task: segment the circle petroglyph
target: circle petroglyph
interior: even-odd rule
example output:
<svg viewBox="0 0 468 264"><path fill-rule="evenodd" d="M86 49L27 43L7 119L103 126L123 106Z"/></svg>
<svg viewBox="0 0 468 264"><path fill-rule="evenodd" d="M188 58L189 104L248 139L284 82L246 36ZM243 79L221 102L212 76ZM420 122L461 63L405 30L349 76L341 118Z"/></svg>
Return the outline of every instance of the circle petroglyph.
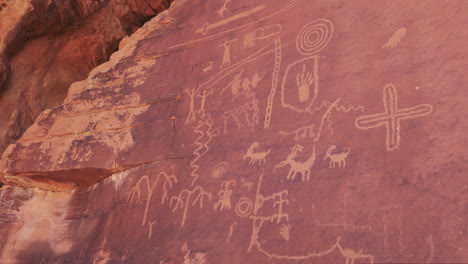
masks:
<svg viewBox="0 0 468 264"><path fill-rule="evenodd" d="M253 204L251 200L245 197L241 197L236 205L235 210L238 216L242 217L246 217L249 216L252 211L253 205Z"/></svg>
<svg viewBox="0 0 468 264"><path fill-rule="evenodd" d="M299 52L304 55L312 55L322 50L328 43L331 39L334 31L333 23L329 20L325 19L317 19L305 25L300 31L297 37L296 42L296 47Z"/></svg>

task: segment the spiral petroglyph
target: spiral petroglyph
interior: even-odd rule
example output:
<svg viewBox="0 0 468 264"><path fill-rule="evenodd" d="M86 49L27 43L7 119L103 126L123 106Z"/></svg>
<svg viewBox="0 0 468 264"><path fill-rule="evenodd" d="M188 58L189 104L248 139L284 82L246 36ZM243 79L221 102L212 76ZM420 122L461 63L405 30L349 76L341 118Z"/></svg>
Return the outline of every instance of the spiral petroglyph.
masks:
<svg viewBox="0 0 468 264"><path fill-rule="evenodd" d="M331 39L333 35L334 29L333 24L330 20L324 19L317 19L305 25L300 31L297 37L296 42L296 47L299 52L304 55L312 55L322 50L328 43Z"/></svg>

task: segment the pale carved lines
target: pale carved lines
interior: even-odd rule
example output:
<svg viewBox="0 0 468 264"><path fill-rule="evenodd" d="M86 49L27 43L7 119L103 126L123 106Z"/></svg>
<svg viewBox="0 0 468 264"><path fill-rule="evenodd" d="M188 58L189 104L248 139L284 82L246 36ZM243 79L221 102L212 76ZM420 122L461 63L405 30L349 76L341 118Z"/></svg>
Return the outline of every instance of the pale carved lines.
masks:
<svg viewBox="0 0 468 264"><path fill-rule="evenodd" d="M357 263L355 261L359 259L363 259L369 261L371 262L369 263L374 263L374 256L369 254L362 254L363 250L362 248L359 252L357 252L350 248L344 248L339 244L341 237L338 237L337 247L342 256L345 257L345 264L353 264Z"/></svg>
<svg viewBox="0 0 468 264"><path fill-rule="evenodd" d="M196 43L203 43L228 33L236 31L240 29L245 28L252 25L257 24L292 8L302 1L303 0L289 0L285 5L284 7L277 11L269 15L259 18L254 21L249 23L245 23L237 27L234 27L226 30L222 32L205 37L193 40L183 43L177 44L173 46L169 47L171 49L177 48L189 45L188 46L192 45Z"/></svg>
<svg viewBox="0 0 468 264"><path fill-rule="evenodd" d="M433 235L431 233L426 239L427 244L428 242L429 251L429 255L425 263L432 263L432 261L435 255L435 247L433 239Z"/></svg>
<svg viewBox="0 0 468 264"><path fill-rule="evenodd" d="M158 221L148 221L149 226L148 235L147 237L150 238L152 237L153 227L153 225Z"/></svg>
<svg viewBox="0 0 468 264"><path fill-rule="evenodd" d="M250 159L249 164L250 165L252 165L256 163L257 161L259 165L260 165L265 162L266 158L266 156L271 152L271 148L267 151L258 152L254 152L255 150L259 145L258 141L251 144L251 145L248 149L246 154L242 157L245 161L248 157Z"/></svg>
<svg viewBox="0 0 468 264"><path fill-rule="evenodd" d="M232 110L224 112L222 117L224 125L223 130L224 134L227 134L228 130L228 122L231 118L239 129L244 127L243 121L245 121L247 127L252 127L259 124L259 114L258 101L253 93L250 93L251 100L237 107Z"/></svg>
<svg viewBox="0 0 468 264"><path fill-rule="evenodd" d="M299 112L304 113L311 112L312 107L318 95L319 89L319 83L318 66L319 58L316 54L315 56L306 57L296 61L288 66L285 71L281 87L281 102L283 107ZM297 65L301 65L302 69L306 69L306 62L311 61L311 72L306 72L303 74L309 74L311 80L309 85L304 84L300 83L293 83L297 85L299 100L302 102L309 101L307 105L302 107L293 105L292 103L286 103L286 90L289 88L287 84L289 74L292 72L291 68ZM298 81L297 76L291 80ZM305 94L308 94L306 99Z"/></svg>
<svg viewBox="0 0 468 264"><path fill-rule="evenodd" d="M234 227L238 224L236 223L234 223L229 226L229 231L228 236L226 240L226 242L230 242L231 239L234 231Z"/></svg>
<svg viewBox="0 0 468 264"><path fill-rule="evenodd" d="M244 197L240 199L236 207L236 213L238 212L237 209L241 203L245 205L248 210L245 210L243 216L248 216L252 221L252 231L249 246L247 250L249 253L253 247L257 247L257 249L261 249L261 245L258 237L260 229L265 221L269 221L273 222L275 218L278 225L282 219L289 221L289 214L284 212L283 209L284 204L289 204L289 200L283 197L289 195L287 190L280 191L267 196L265 196L260 192L263 179L263 174L261 174L258 181L255 199L253 203L253 210L251 210L252 201L249 199ZM273 201L273 208L277 208L275 213L271 215L267 216L260 216L259 211L267 201L271 200Z"/></svg>
<svg viewBox="0 0 468 264"><path fill-rule="evenodd" d="M208 113L206 119L198 121L198 125L194 129L195 133L199 134L194 144L198 147L194 150L193 154L195 157L190 161L191 169L191 176L193 177L192 186L199 177L198 171L201 166L197 164L198 160L210 150L209 144L211 141L213 136L212 133L212 128L213 122L210 115Z"/></svg>
<svg viewBox="0 0 468 264"><path fill-rule="evenodd" d="M283 225L282 225L280 230L280 234L283 238L285 241L289 241L290 237L290 233L291 225L289 224L285 224Z"/></svg>
<svg viewBox="0 0 468 264"><path fill-rule="evenodd" d="M236 205L235 210L236 214L240 217L245 217L249 216L252 211L253 207L253 204L251 200L245 197L241 197L238 201Z"/></svg>
<svg viewBox="0 0 468 264"><path fill-rule="evenodd" d="M396 149L400 146L401 120L406 120L427 115L432 112L433 108L432 105L426 104L421 104L413 107L398 109L398 97L396 87L392 84L386 84L383 90L383 96L384 112L380 113L362 116L358 117L355 121L355 126L359 129L366 130L383 126L386 128L386 150L391 151Z"/></svg>
<svg viewBox="0 0 468 264"><path fill-rule="evenodd" d="M164 180L162 189L161 204L164 204L168 199L168 189L172 188L174 183L177 183L177 177L174 175L169 175L164 172L160 172L151 186L150 181L150 177L147 175L141 177L135 185L130 191L127 198L127 202L131 202L135 198L135 204L139 202L142 195L141 192L141 186L142 182L146 180L147 193L146 194L147 196L144 213L141 225L144 226L146 222L150 203L153 193L154 189L158 186L160 180Z"/></svg>
<svg viewBox="0 0 468 264"><path fill-rule="evenodd" d="M195 31L197 33L202 33L200 34L205 35L207 34L209 30L223 26L232 22L251 15L256 13L262 10L266 7L264 3L251 9L226 18L213 23L206 23L200 28Z"/></svg>
<svg viewBox="0 0 468 264"><path fill-rule="evenodd" d="M218 202L214 205L214 210L217 210L219 206L220 211L222 211L225 209L231 209L232 205L231 203L231 199L233 192L232 187L236 185L236 183L233 179L229 181L223 181L221 184L223 190L219 191L218 194L219 198Z"/></svg>
<svg viewBox="0 0 468 264"><path fill-rule="evenodd" d="M237 40L238 39L232 39L230 40L225 40L220 46L224 48L223 59L222 58L221 68L228 67L231 65L231 46L233 42Z"/></svg>
<svg viewBox="0 0 468 264"><path fill-rule="evenodd" d="M228 171L229 163L225 161L221 161L214 165L212 170L211 177L214 178L220 178L224 176L227 172Z"/></svg>
<svg viewBox="0 0 468 264"><path fill-rule="evenodd" d="M267 101L266 111L264 123L264 128L269 128L272 116L274 97L276 93L278 83L279 75L280 68L282 60L282 48L281 41L279 36L274 37L274 52L275 56L274 61L274 69L272 75L272 85Z"/></svg>
<svg viewBox="0 0 468 264"><path fill-rule="evenodd" d="M382 47L383 48L391 48L395 47L400 44L400 42L407 33L407 29L405 28L400 28L396 30L388 40Z"/></svg>
<svg viewBox="0 0 468 264"><path fill-rule="evenodd" d="M389 232L389 225L391 224L389 218L392 218L392 212L397 211L398 213L398 221L396 227L398 234L398 240L399 252L401 253L405 247L403 240L403 233L402 229L403 219L403 208L400 206L394 205L378 208L377 210L370 214L368 218L371 219L375 215L381 212L383 212L381 220L382 220L384 241L383 242L384 246L384 250L387 251L389 247L389 238L388 240Z"/></svg>
<svg viewBox="0 0 468 264"><path fill-rule="evenodd" d="M330 130L330 135L334 134L331 125L331 121L329 120L330 114L332 109L339 111L347 113L351 111L364 111L364 107L360 106L355 106L351 105L347 107L338 104L340 100L339 98L333 102L326 101L325 99L320 106L314 108L311 113L321 110L326 107L328 107L328 109L323 115L321 120L320 127L324 127L323 126L326 120L328 124L327 128ZM294 140L298 141L305 138L312 138L316 141L318 141L319 135L314 130L316 124L310 124L289 132L287 131L280 131L279 134L283 136L294 136ZM322 129L320 128L319 130L321 133Z"/></svg>
<svg viewBox="0 0 468 264"><path fill-rule="evenodd" d="M339 153L332 153L336 148L336 146L335 145L331 145L328 149L323 160L325 160L328 158L330 159L329 168L334 168L336 164L337 164L339 168L345 167L346 165L346 159L350 152L350 149L348 148Z"/></svg>
<svg viewBox="0 0 468 264"><path fill-rule="evenodd" d="M287 175L287 180L294 180L297 175L301 176L302 181L310 181L310 168L315 164L316 157L315 144L313 147L312 153L306 161L302 162L297 160L298 153L303 151L304 147L301 145L297 144L293 146L290 154L286 158L285 160L280 162L279 164L275 166L274 170L288 165L291 167Z"/></svg>
<svg viewBox="0 0 468 264"><path fill-rule="evenodd" d="M203 201L206 197L206 199L211 200L212 198L212 194L208 192L203 190L202 186L197 186L191 190L187 189L182 190L178 196L172 196L170 202L169 206L174 208L172 209L173 213L179 209L182 209L182 219L180 225L182 227L184 226L187 218L188 209L190 205L194 207L198 201L199 205L199 209L203 208ZM193 196L195 198L192 200Z"/></svg>
<svg viewBox="0 0 468 264"><path fill-rule="evenodd" d="M215 12L217 13L219 17L223 18L224 17L224 13L229 11L229 8L228 10L227 5L232 1L230 0L223 0L223 4L221 8Z"/></svg>
<svg viewBox="0 0 468 264"><path fill-rule="evenodd" d="M348 198L349 192L345 192L343 196L343 209L342 222L340 223L330 223L322 224L317 218L315 221L317 226L328 227L342 227L345 232L349 229L354 232L357 230L364 231L372 231L372 227L369 225L354 225L349 223L347 218L348 202Z"/></svg>
<svg viewBox="0 0 468 264"><path fill-rule="evenodd" d="M333 35L334 31L333 23L329 20L325 19L317 19L305 25L300 31L297 37L296 42L296 47L299 52L303 55L309 56L314 54L322 50L328 44L331 39Z"/></svg>
<svg viewBox="0 0 468 264"><path fill-rule="evenodd" d="M249 191L250 191L253 185L253 182L248 181L242 178L241 177L241 181L242 187L246 187L248 190Z"/></svg>

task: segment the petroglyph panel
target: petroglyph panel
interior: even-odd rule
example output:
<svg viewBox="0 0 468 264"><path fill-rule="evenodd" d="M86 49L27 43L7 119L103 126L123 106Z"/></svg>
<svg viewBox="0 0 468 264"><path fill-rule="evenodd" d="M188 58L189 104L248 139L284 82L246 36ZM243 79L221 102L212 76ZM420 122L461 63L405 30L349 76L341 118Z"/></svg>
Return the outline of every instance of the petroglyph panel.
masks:
<svg viewBox="0 0 468 264"><path fill-rule="evenodd" d="M466 131L461 122L466 119L465 52L459 45L468 41L458 30L465 27L468 19L457 1L442 4L434 0L423 3L395 0L377 4L373 1L259 0L174 1L173 9L161 15L158 28L150 21L141 33L144 38L128 45L128 56L116 57L88 81L79 102L68 98L67 104L40 117L38 123L2 157L7 167L0 179L22 186L39 182L41 187L60 183L63 178L96 174L101 183L92 188L75 191L67 205L52 203L59 208L77 208L61 214L50 208L39 208L53 213L41 216L40 222L26 222L22 228L10 219L0 231L19 228L18 236L6 238L4 243L23 245L17 248L4 246L4 255L14 260L29 245L75 241L69 255L45 253L37 260L83 263L105 262L120 263L328 263L355 264L359 263L460 262L468 257L466 233L466 196L465 149L462 138ZM109 87L113 75L128 76L127 65L152 64L138 75L137 87L123 79ZM10 215L22 214L20 219L29 219L43 194L36 194L38 198L22 207L11 201L1 201L0 206L20 207ZM38 242L26 239L29 229L37 225L48 231L38 235ZM126 111L115 111L116 106L101 99L110 93L117 96L114 103ZM47 165L49 155L64 157L61 164ZM85 121L99 110L103 120ZM94 158L95 171L81 160ZM49 123L53 124L55 134L47 135ZM80 207L81 202L93 200L92 206ZM79 123L81 130L72 131L73 123ZM57 127L68 127L63 135ZM77 149L67 149L71 141ZM55 245L50 251L59 251Z"/></svg>

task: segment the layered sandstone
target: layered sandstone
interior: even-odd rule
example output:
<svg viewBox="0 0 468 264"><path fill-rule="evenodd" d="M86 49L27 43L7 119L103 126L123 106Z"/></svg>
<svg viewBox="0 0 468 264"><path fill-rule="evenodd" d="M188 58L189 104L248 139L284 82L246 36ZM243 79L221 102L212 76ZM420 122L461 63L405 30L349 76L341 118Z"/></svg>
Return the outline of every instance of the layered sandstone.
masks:
<svg viewBox="0 0 468 264"><path fill-rule="evenodd" d="M132 33L146 21L169 6L170 0L66 0L1 0L0 5L0 104L2 108L0 115L0 148L1 152L11 143L16 141L42 111L62 104L71 83L85 79L91 69L108 60L109 56L116 50L121 39Z"/></svg>
<svg viewBox="0 0 468 264"><path fill-rule="evenodd" d="M64 104L42 112L21 138L2 154L2 182L8 185L1 188L2 236L2 260L7 263L185 263L450 263L468 260L466 158L465 133L467 126L465 60L467 35L460 31L468 20L462 1L442 2L438 1L410 2L272 0L268 1L230 1L176 0L169 10L158 15L125 41L109 61L92 70L87 80L72 84Z"/></svg>

